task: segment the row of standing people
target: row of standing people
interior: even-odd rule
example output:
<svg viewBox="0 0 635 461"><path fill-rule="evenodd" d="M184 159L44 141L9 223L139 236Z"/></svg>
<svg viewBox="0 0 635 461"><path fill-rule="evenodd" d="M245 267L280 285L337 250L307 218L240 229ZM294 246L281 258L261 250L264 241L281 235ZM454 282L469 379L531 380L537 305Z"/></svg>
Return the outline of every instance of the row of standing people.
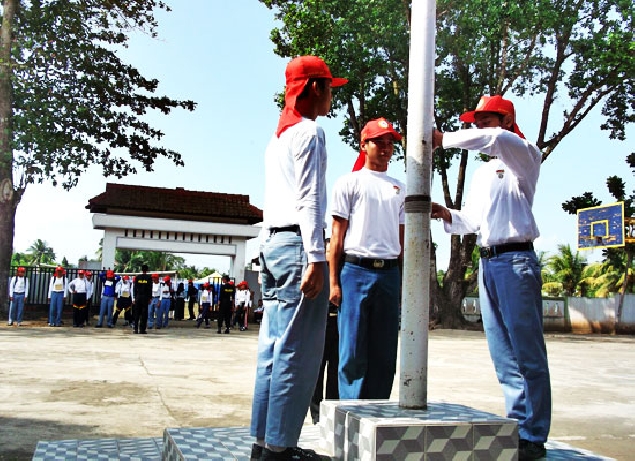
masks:
<svg viewBox="0 0 635 461"><path fill-rule="evenodd" d="M189 298L189 320L195 320L194 308L196 304L208 305L208 312L200 318L208 324L215 295L212 284L205 284L201 292L202 300L198 299L199 291L190 279L186 291L182 283L173 291L170 276L165 276L162 281L157 273L151 276L150 292L146 325L150 328L167 328L169 320L169 310L175 310L175 320L183 320L185 297ZM65 301L69 295L73 311L72 321L73 327L83 327L89 325L90 308L95 286L92 270L78 270L77 277L69 282L66 276L66 270L61 266L57 266L50 280L48 288L48 300L49 306L48 325L55 327L63 326L62 314ZM135 277L116 275L114 271L108 270L100 272L101 290L99 317L96 326L114 328L121 314L133 327L135 323L133 308L135 304ZM234 327L239 324L241 329L248 329L247 321L248 309L251 305L251 294L245 281L234 287L226 275L222 280L220 299L223 313L219 318L225 321L228 311L230 320L226 320L226 327L231 321ZM9 281L9 298L10 304L8 325L21 326L24 314L24 308L29 292L29 280L26 276L26 269L21 266Z"/></svg>
<svg viewBox="0 0 635 461"><path fill-rule="evenodd" d="M242 282L237 285L232 284L228 276L223 276L221 282L218 295L212 284L206 283L202 286L200 301L202 309L197 321L196 327L199 329L203 322L205 323L205 328L211 328L210 323L212 311L212 307L217 295L219 308L217 320L218 325L217 332L220 335L223 331L223 324L225 325L224 334L230 334L230 328L239 325L241 331L248 329L248 316L251 305L251 294L247 282Z"/></svg>

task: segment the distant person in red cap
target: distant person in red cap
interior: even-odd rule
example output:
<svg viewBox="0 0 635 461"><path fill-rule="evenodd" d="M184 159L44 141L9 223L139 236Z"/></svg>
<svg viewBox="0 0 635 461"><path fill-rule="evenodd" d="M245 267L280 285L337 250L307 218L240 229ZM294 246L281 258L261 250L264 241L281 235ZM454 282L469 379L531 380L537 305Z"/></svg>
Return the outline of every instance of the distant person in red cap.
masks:
<svg viewBox="0 0 635 461"><path fill-rule="evenodd" d="M21 326L25 302L28 297L29 286L29 282L26 276L26 269L23 267L18 267L16 275L11 277L9 285L9 296L10 304L8 325L10 326L16 321L17 326Z"/></svg>
<svg viewBox="0 0 635 461"><path fill-rule="evenodd" d="M113 315L116 293L116 284L117 282L115 274L113 270L103 271L100 276L102 283L102 287L99 318L95 328L102 328L104 319L106 318L108 328L113 328Z"/></svg>
<svg viewBox="0 0 635 461"><path fill-rule="evenodd" d="M92 275L93 275L91 270L85 270L85 276L87 288L87 300L86 307L84 310L84 317L83 321L86 326L90 325L90 320L92 317L92 299L94 291L94 282L92 279Z"/></svg>
<svg viewBox="0 0 635 461"><path fill-rule="evenodd" d="M368 121L361 133L361 151L364 155L364 167L338 179L334 184L331 213L333 217L329 264L330 302L339 307L338 323L339 333L339 369L338 378L340 399L388 399L391 393L396 367L399 326L399 313L401 278L400 269L403 247L405 216L404 206L406 191L404 183L387 175L388 165L393 155L394 144L403 138L385 118Z"/></svg>
<svg viewBox="0 0 635 461"><path fill-rule="evenodd" d="M209 323L211 316L211 307L214 301L214 294L213 287L208 281L202 286L201 295L201 300L202 312L199 316L196 325L199 329L203 321L205 321L205 328L210 328Z"/></svg>
<svg viewBox="0 0 635 461"><path fill-rule="evenodd" d="M116 306L112 323L115 328L119 315L124 311L124 320L131 321L132 317L130 313L129 313L131 309L133 296L133 285L129 275L124 275L117 283L115 288L116 298Z"/></svg>
<svg viewBox="0 0 635 461"><path fill-rule="evenodd" d="M69 283L69 287L71 295L71 303L73 307L73 327L84 327L85 317L84 311L86 307L89 287L85 277L85 272L83 269L79 269L76 278Z"/></svg>
<svg viewBox="0 0 635 461"><path fill-rule="evenodd" d="M542 158L540 150L525 139L515 120L515 111L512 102L498 95L482 97L476 109L463 114L460 121L475 124L477 129L468 129L450 133L434 132L433 147L456 148L476 150L490 157L475 171L465 205L461 210L449 209L436 203L432 204L432 218L442 218L446 232L456 234L476 233L481 255L479 270L479 293L482 319L493 363L504 394L507 417L517 419L519 430L519 460L539 459L547 454L544 445L549 434L551 419L551 394L549 369L543 333L542 283L540 265L533 248L533 242L539 235L532 209Z"/></svg>
<svg viewBox="0 0 635 461"><path fill-rule="evenodd" d="M50 303L49 314L49 321L48 325L51 327L62 327L62 313L64 301L68 289L67 284L67 280L65 276L65 271L63 267L57 266L51 279L49 284L48 297Z"/></svg>
<svg viewBox="0 0 635 461"><path fill-rule="evenodd" d="M161 284L159 274L153 273L151 277L151 301L148 308L147 325L147 329L160 328L160 323L159 321L161 305Z"/></svg>
<svg viewBox="0 0 635 461"><path fill-rule="evenodd" d="M262 269L264 316L260 327L255 388L252 409L251 434L257 441L252 447L251 459L273 460L320 459L313 451L299 448L297 444L318 374L323 348L328 301L328 291L324 283L326 275L324 240L326 205L327 201L325 176L327 161L324 130L316 123L317 116L327 116L331 107L331 88L346 84L346 79L334 78L324 60L315 56L301 56L290 61L286 68L285 106L279 119L277 128L265 152L265 192L260 265Z"/></svg>
<svg viewBox="0 0 635 461"><path fill-rule="evenodd" d="M165 276L161 282L160 295L160 306L157 317L157 329L168 328L169 318L169 313L172 300L172 292L173 294L172 284L170 276Z"/></svg>

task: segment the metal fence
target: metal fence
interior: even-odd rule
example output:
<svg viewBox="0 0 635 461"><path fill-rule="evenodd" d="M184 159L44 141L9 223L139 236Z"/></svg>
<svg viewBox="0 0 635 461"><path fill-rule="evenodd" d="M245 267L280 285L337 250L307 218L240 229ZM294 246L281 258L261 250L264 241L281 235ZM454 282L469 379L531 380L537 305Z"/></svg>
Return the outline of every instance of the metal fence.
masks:
<svg viewBox="0 0 635 461"><path fill-rule="evenodd" d="M29 292L25 304L32 306L48 306L49 302L48 297L48 293L50 281L54 274L55 267L40 267L20 266L25 268L26 273L25 275L29 283ZM94 304L99 301L102 285L99 275L99 271L93 271L92 281L94 285L92 301ZM68 283L77 278L78 274L79 268L65 268L66 272L65 276ZM11 277L16 275L18 266L12 266L10 270L9 284ZM64 299L64 306L70 306L70 300L68 296Z"/></svg>

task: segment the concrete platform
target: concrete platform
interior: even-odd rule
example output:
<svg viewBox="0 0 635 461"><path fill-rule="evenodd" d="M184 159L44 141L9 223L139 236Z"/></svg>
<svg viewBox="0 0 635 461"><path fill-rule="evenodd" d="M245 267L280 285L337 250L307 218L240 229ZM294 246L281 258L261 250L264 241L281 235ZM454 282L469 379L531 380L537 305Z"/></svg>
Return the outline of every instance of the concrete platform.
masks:
<svg viewBox="0 0 635 461"><path fill-rule="evenodd" d="M112 461L200 461L210 460L237 461L248 461L253 440L247 427L235 427L231 428L194 428L166 429L163 438L151 438L45 441L38 442L32 461L91 461L95 460ZM590 461L609 461L615 459L596 455L588 451L573 447L565 443L550 440L546 445L547 449L547 461L581 460ZM458 453L452 457L430 455L426 458L417 455L404 457L394 452L389 454L379 453L376 459L388 461L409 460L494 460L514 460L518 457L488 457L462 456ZM300 440L300 446L312 449L324 455L329 455L319 426L304 426ZM331 459L367 459L350 457L344 458L336 458Z"/></svg>

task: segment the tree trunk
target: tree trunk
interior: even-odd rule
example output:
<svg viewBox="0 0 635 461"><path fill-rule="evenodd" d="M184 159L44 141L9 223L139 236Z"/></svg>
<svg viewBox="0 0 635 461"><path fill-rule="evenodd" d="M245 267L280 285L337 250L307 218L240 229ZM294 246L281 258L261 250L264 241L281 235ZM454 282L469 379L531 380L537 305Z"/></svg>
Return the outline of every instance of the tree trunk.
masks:
<svg viewBox="0 0 635 461"><path fill-rule="evenodd" d="M443 328L464 328L467 324L461 311L462 302L466 294L469 283L465 278L466 271L469 263L471 263L471 256L475 245L476 239L476 235L467 235L463 237L451 235L451 256L448 269L444 276L443 287L436 290L436 299L435 303L438 308L438 320Z"/></svg>
<svg viewBox="0 0 635 461"><path fill-rule="evenodd" d="M13 161L11 141L12 136L11 123L12 108L11 63L12 28L14 16L17 10L18 0L3 0L2 26L0 32L0 309L3 313L8 311L8 281L13 245L15 211L21 195L14 192L12 167Z"/></svg>

